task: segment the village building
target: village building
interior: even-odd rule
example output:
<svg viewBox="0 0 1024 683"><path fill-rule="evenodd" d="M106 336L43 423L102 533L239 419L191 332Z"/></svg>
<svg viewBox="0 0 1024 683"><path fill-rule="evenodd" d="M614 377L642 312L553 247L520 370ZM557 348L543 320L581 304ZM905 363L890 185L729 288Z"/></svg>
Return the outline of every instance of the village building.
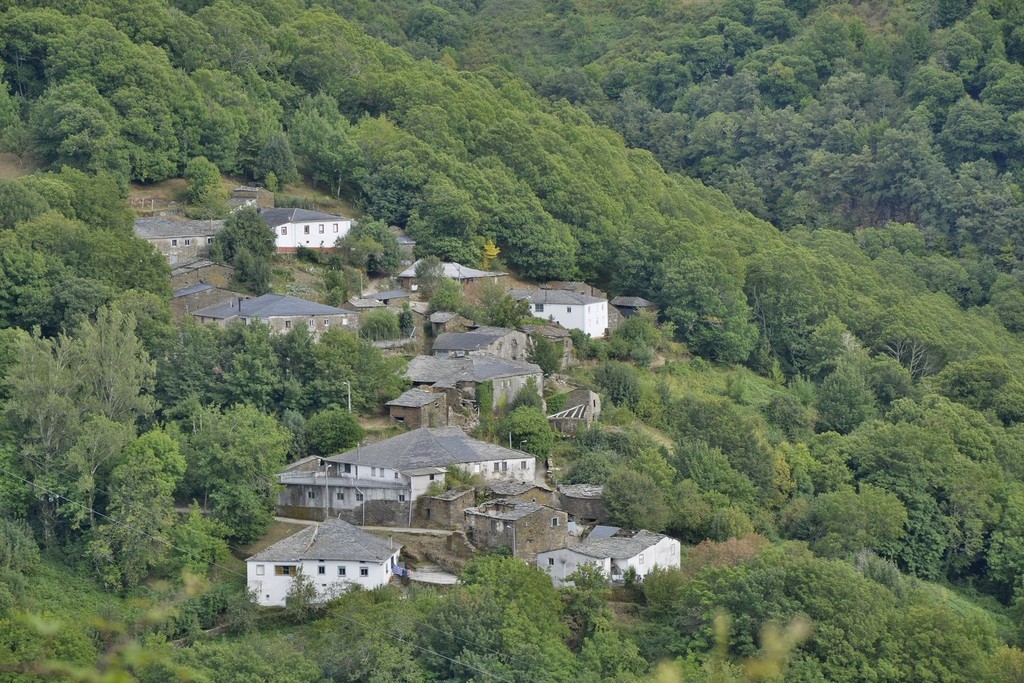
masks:
<svg viewBox="0 0 1024 683"><path fill-rule="evenodd" d="M533 502L523 502L506 499L497 499L465 510L466 527L471 541L477 548L509 548L513 557L518 557L532 564L538 553L545 548L558 547L566 543L568 518L565 512Z"/></svg>
<svg viewBox="0 0 1024 683"><path fill-rule="evenodd" d="M575 363L572 340L569 331L562 327L554 324L526 324L519 328L531 338L531 349L532 347L532 338L536 336L541 337L560 348L562 359L562 367L566 368Z"/></svg>
<svg viewBox="0 0 1024 683"><path fill-rule="evenodd" d="M305 327L314 339L318 340L321 334L332 328L356 332L358 328L358 315L353 311L332 307L286 295L266 294L260 297L233 299L195 311L192 315L200 323L214 323L222 327L237 321L247 324L267 324L273 333L284 334L297 327Z"/></svg>
<svg viewBox="0 0 1024 683"><path fill-rule="evenodd" d="M442 264L442 276L458 281L467 292L472 292L481 282L489 282L498 283L501 278L507 275L507 273L478 270L452 262L446 262ZM416 280L416 268L421 260L417 260L397 276L401 281L402 288L415 292L419 289Z"/></svg>
<svg viewBox="0 0 1024 683"><path fill-rule="evenodd" d="M611 536L589 537L575 545L537 553L537 566L550 575L555 586L560 587L572 582L567 580L581 565L590 564L600 569L603 574L614 583L622 582L629 571L633 570L640 581L656 568L676 569L680 567L680 541L664 535L644 530L634 532L620 530Z"/></svg>
<svg viewBox="0 0 1024 683"><path fill-rule="evenodd" d="M465 510L475 505L475 493L473 488L463 490L453 489L434 495L423 495L418 502L418 519L425 524L452 529L464 526Z"/></svg>
<svg viewBox="0 0 1024 683"><path fill-rule="evenodd" d="M362 298L352 297L346 302L346 306L350 309L356 311L362 319L369 313L374 310L387 308L385 303L373 298Z"/></svg>
<svg viewBox="0 0 1024 683"><path fill-rule="evenodd" d="M171 308L174 315L179 318L189 315L194 311L242 297L242 294L218 287L212 284L201 282L178 289L173 292L171 300Z"/></svg>
<svg viewBox="0 0 1024 683"><path fill-rule="evenodd" d="M167 258L172 266L209 257L211 245L216 235L223 229L224 221L216 220L179 220L161 217L138 218L134 225L135 234L153 245L158 252Z"/></svg>
<svg viewBox="0 0 1024 683"><path fill-rule="evenodd" d="M401 424L410 429L417 429L423 427L438 427L447 426L449 422L446 397L445 392L437 393L414 388L385 404L389 412L391 424Z"/></svg>
<svg viewBox="0 0 1024 683"><path fill-rule="evenodd" d="M274 193L265 188L250 186L238 186L232 190L231 194L227 201L227 205L232 212L245 207L254 207L258 209L269 208L274 208L275 197Z"/></svg>
<svg viewBox="0 0 1024 683"><path fill-rule="evenodd" d="M329 519L320 524L311 525L263 550L247 559L247 588L255 594L258 604L265 606L285 606L289 591L300 574L311 580L319 600L328 600L357 586L366 589L374 589L388 584L395 572L402 546L362 530L342 520Z"/></svg>
<svg viewBox="0 0 1024 683"><path fill-rule="evenodd" d="M587 484L559 485L557 499L559 508L566 511L574 521L581 525L604 521L608 517L603 502L603 486Z"/></svg>
<svg viewBox="0 0 1024 683"><path fill-rule="evenodd" d="M416 240L408 236L404 230L398 226L392 225L388 229L395 237L399 247L401 265L408 266L414 263L415 259L415 254Z"/></svg>
<svg viewBox="0 0 1024 683"><path fill-rule="evenodd" d="M564 434L575 434L583 428L588 428L600 417L601 409L601 400L598 394L588 389L576 389L569 393L565 409L547 417L550 425L554 430Z"/></svg>
<svg viewBox="0 0 1024 683"><path fill-rule="evenodd" d="M461 357L479 355L489 355L510 360L522 361L526 359L528 342L526 334L518 330L495 327L480 327L466 332L446 332L437 336L432 346L434 356Z"/></svg>
<svg viewBox="0 0 1024 683"><path fill-rule="evenodd" d="M536 474L535 457L531 454L473 439L456 427L417 429L337 455L319 459L317 468L313 471L298 463L280 475L279 481L283 486L278 498L278 512L285 516L314 519L339 516L362 523L365 515L366 523L407 525L411 523L414 502L436 482L443 486L448 466L454 466L486 480L506 478L533 482Z"/></svg>
<svg viewBox="0 0 1024 683"><path fill-rule="evenodd" d="M378 301L389 307L401 309L404 304L410 300L410 292L400 289L396 290L390 290L384 291L374 294L367 295L368 297Z"/></svg>
<svg viewBox="0 0 1024 683"><path fill-rule="evenodd" d="M440 311L429 314L429 320L431 327L431 334L436 337L446 332L459 332L467 330L472 324L472 321L457 313Z"/></svg>
<svg viewBox="0 0 1024 683"><path fill-rule="evenodd" d="M657 314L657 306L654 302L635 296L619 296L611 300L610 304L625 318L630 318L643 312L647 312Z"/></svg>
<svg viewBox="0 0 1024 683"><path fill-rule="evenodd" d="M485 495L490 499L504 499L519 502L539 503L552 508L555 502L554 492L544 483L510 480L487 481L483 489Z"/></svg>
<svg viewBox="0 0 1024 683"><path fill-rule="evenodd" d="M463 402L475 404L477 387L484 382L491 382L493 389L492 408L496 408L504 402L509 402L533 379L538 395L543 398L543 373L539 366L528 362L503 359L488 355L474 355L457 358L438 356L418 356L409 361L406 375L414 385L448 393L448 406L453 409Z"/></svg>
<svg viewBox="0 0 1024 683"><path fill-rule="evenodd" d="M277 253L294 253L300 247L325 251L336 251L335 244L337 240L346 236L353 225L353 219L321 212L297 208L271 208L261 210L260 215L264 221L274 232Z"/></svg>
<svg viewBox="0 0 1024 683"><path fill-rule="evenodd" d="M534 317L554 322L567 329L577 329L595 338L606 336L609 326L608 303L606 299L559 289L543 289L535 290L513 289L507 293L514 299L527 302Z"/></svg>
<svg viewBox="0 0 1024 683"><path fill-rule="evenodd" d="M204 283L213 285L223 289L229 288L234 279L234 268L230 265L213 262L207 259L198 259L186 262L181 262L173 266L171 272L171 287L176 290L185 288L192 285Z"/></svg>

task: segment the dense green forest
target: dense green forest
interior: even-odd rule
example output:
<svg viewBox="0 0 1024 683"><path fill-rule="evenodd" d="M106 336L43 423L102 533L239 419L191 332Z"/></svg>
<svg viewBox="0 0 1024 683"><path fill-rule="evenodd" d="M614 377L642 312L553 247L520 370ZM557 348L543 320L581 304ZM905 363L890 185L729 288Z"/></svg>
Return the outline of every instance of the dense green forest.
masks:
<svg viewBox="0 0 1024 683"><path fill-rule="evenodd" d="M1024 295L1020 156L1024 149L1024 11L1014 0L624 2L302 2L298 0L0 1L0 147L41 169L0 185L0 681L166 679L271 681L642 680L667 660L684 680L1015 681L1024 676ZM319 610L300 604L279 614L258 613L246 595L239 557L271 524L273 474L290 458L350 446L361 434L336 407L350 377L353 409L368 416L404 388L403 362L338 329L314 344L301 329L278 337L259 326L212 329L171 318L167 262L132 233L129 186L209 173L210 163L222 174L273 184L308 180L359 207L366 226L404 226L422 253L479 266L488 242L522 278L578 280L657 302L659 318L633 318L607 340L573 339L582 363L570 374L606 397L606 425L567 440L552 439L538 407L525 401L483 421L482 435L543 430L564 481L601 484L614 522L670 533L688 544L682 568L614 591L593 575L557 592L544 575L510 558L484 556L469 565L458 589L352 593ZM523 313L499 296L468 313L508 323ZM445 308L475 305L440 285ZM325 299L341 276L327 268ZM194 500L212 513L175 511Z"/></svg>

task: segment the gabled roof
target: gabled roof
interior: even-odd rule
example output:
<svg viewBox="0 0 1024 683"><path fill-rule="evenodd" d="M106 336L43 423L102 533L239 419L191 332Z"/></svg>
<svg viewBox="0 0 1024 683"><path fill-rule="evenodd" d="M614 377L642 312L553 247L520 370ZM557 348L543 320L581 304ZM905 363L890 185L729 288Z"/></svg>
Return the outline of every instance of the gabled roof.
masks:
<svg viewBox="0 0 1024 683"><path fill-rule="evenodd" d="M193 315L211 318L225 319L236 316L263 318L278 317L331 315L355 315L353 311L333 307L286 295L274 294L266 294L256 298L236 300L234 299L198 310Z"/></svg>
<svg viewBox="0 0 1024 683"><path fill-rule="evenodd" d="M578 484L574 485L562 485L558 486L558 492L563 495L573 498L594 499L598 499L602 497L603 493L603 486L590 484Z"/></svg>
<svg viewBox="0 0 1024 683"><path fill-rule="evenodd" d="M406 375L416 384L430 384L442 388L454 388L461 382L483 382L493 379L526 375L535 375L542 372L539 366L528 362L503 359L486 354L455 358L443 356L418 356L409 361Z"/></svg>
<svg viewBox="0 0 1024 683"><path fill-rule="evenodd" d="M596 538L591 536L569 549L580 554L599 559L609 558L614 559L626 559L634 557L652 547L662 540L670 537L645 530L641 530L634 533L619 531L616 535Z"/></svg>
<svg viewBox="0 0 1024 683"><path fill-rule="evenodd" d="M322 212L296 208L268 208L260 211L260 214L266 224L271 228L275 228L286 223L309 221L332 221L351 220L350 218L329 214Z"/></svg>
<svg viewBox="0 0 1024 683"><path fill-rule="evenodd" d="M533 459L533 455L471 438L460 429L455 427L422 428L327 458L331 462L378 466L403 472L426 468L445 468L450 465L499 460L514 460Z"/></svg>
<svg viewBox="0 0 1024 683"><path fill-rule="evenodd" d="M507 273L477 270L454 262L446 262L442 264L444 276L452 279L461 280L504 275ZM422 259L416 261L410 266L399 274L398 277L403 278L416 278L416 268Z"/></svg>
<svg viewBox="0 0 1024 683"><path fill-rule="evenodd" d="M177 298L210 290L217 288L213 285L200 282L184 288L176 290L172 293L172 298Z"/></svg>
<svg viewBox="0 0 1024 683"><path fill-rule="evenodd" d="M368 309L385 307L385 304L374 298L350 298L347 303L351 305L353 308L360 309Z"/></svg>
<svg viewBox="0 0 1024 683"><path fill-rule="evenodd" d="M465 509L464 514L482 516L491 519L510 521L515 521L543 509L545 506L535 502L522 502L503 498L487 502L479 506Z"/></svg>
<svg viewBox="0 0 1024 683"><path fill-rule="evenodd" d="M157 217L153 218L138 218L134 224L134 231L137 236L144 239L152 239L186 237L203 237L216 235L224 226L224 220L175 220L167 218Z"/></svg>
<svg viewBox="0 0 1024 683"><path fill-rule="evenodd" d="M477 351L486 347L514 331L506 328L487 327L467 332L449 332L438 335L432 346L433 351Z"/></svg>
<svg viewBox="0 0 1024 683"><path fill-rule="evenodd" d="M430 392L414 388L404 393L398 397L386 403L385 406L408 407L417 408L432 404L445 396L439 393Z"/></svg>
<svg viewBox="0 0 1024 683"><path fill-rule="evenodd" d="M383 562L400 550L402 546L390 542L338 519L329 519L321 524L309 526L250 557L247 561L268 562L300 561L305 560L362 561Z"/></svg>
<svg viewBox="0 0 1024 683"><path fill-rule="evenodd" d="M621 296L613 298L610 303L614 306L618 307L639 308L644 308L657 306L655 303L640 297L632 296Z"/></svg>
<svg viewBox="0 0 1024 683"><path fill-rule="evenodd" d="M530 335L537 335L552 339L562 339L570 337L570 332L563 327L551 324L546 325L526 324L520 327L526 333Z"/></svg>
<svg viewBox="0 0 1024 683"><path fill-rule="evenodd" d="M527 482L510 479L499 479L488 483L485 488L490 492L500 497L520 495L535 488L547 491L551 491L546 485L535 482Z"/></svg>
<svg viewBox="0 0 1024 683"><path fill-rule="evenodd" d="M459 316L459 314L455 312L442 312L441 311L430 314L429 319L430 323L443 324L448 322Z"/></svg>
<svg viewBox="0 0 1024 683"><path fill-rule="evenodd" d="M526 290L522 289L512 289L508 291L508 295L517 300L524 300L532 304L573 305L586 305L602 303L606 303L605 299L600 298L565 290L555 289Z"/></svg>
<svg viewBox="0 0 1024 683"><path fill-rule="evenodd" d="M410 293L399 288L398 290L389 290L368 296L380 301L387 301L395 299L406 298L410 297Z"/></svg>

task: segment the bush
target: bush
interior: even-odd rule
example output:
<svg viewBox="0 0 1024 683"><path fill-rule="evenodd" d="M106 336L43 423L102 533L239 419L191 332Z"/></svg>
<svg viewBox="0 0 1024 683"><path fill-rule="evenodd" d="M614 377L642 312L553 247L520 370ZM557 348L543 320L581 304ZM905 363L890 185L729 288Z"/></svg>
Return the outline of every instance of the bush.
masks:
<svg viewBox="0 0 1024 683"><path fill-rule="evenodd" d="M364 431L353 414L340 407L334 407L312 415L306 422L305 438L309 454L322 456L341 452L356 445L364 437Z"/></svg>
<svg viewBox="0 0 1024 683"><path fill-rule="evenodd" d="M362 338L374 341L387 340L394 340L401 337L401 327L398 315L389 309L378 309L367 314L361 324L359 333Z"/></svg>

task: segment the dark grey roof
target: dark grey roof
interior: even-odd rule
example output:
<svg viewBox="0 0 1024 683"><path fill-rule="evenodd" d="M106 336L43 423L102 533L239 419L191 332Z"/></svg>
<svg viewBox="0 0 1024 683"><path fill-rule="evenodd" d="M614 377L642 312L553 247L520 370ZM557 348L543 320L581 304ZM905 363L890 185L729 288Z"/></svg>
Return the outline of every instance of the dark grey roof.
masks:
<svg viewBox="0 0 1024 683"><path fill-rule="evenodd" d="M269 227L274 228L286 223L300 222L307 221L313 222L318 221L328 221L351 220L351 219L344 217L317 211L313 211L297 208L270 208L261 210L260 215Z"/></svg>
<svg viewBox="0 0 1024 683"><path fill-rule="evenodd" d="M396 290L390 290L371 295L371 297L380 301L387 301L395 299L406 298L410 297L410 293L401 289Z"/></svg>
<svg viewBox="0 0 1024 683"><path fill-rule="evenodd" d="M435 402L442 398L444 394L430 392L414 388L404 393L395 399L386 403L386 406L410 407L417 408L425 406Z"/></svg>
<svg viewBox="0 0 1024 683"><path fill-rule="evenodd" d="M596 539L612 537L617 533L621 531L621 527L613 526L597 525L592 530L588 536L588 539Z"/></svg>
<svg viewBox="0 0 1024 683"><path fill-rule="evenodd" d="M656 304L643 298L634 296L620 296L611 300L611 305L618 307L641 308L654 307Z"/></svg>
<svg viewBox="0 0 1024 683"><path fill-rule="evenodd" d="M459 316L459 314L454 312L435 312L429 316L430 323L443 324L448 322Z"/></svg>
<svg viewBox="0 0 1024 683"><path fill-rule="evenodd" d="M514 331L508 328L483 328L468 332L449 332L438 335L432 347L433 351L476 351L484 348Z"/></svg>
<svg viewBox="0 0 1024 683"><path fill-rule="evenodd" d="M174 266L171 272L172 277L178 276L208 267L219 266L233 271L233 267L222 264L217 264L207 259L195 259L190 261L180 262Z"/></svg>
<svg viewBox="0 0 1024 683"><path fill-rule="evenodd" d="M588 484L578 484L576 485L562 485L558 486L558 492L563 495L573 498L596 499L601 498L603 494L603 486Z"/></svg>
<svg viewBox="0 0 1024 683"><path fill-rule="evenodd" d="M274 294L266 294L256 298L242 299L239 303L234 299L198 310L193 315L211 318L228 318L236 315L259 318L328 315L353 315L357 312L329 306L286 295Z"/></svg>
<svg viewBox="0 0 1024 683"><path fill-rule="evenodd" d="M442 356L417 356L409 362L406 374L415 384L430 384L442 388L454 388L461 382L482 382L499 378L538 374L542 372L539 366L528 362L503 359L486 354L456 358Z"/></svg>
<svg viewBox="0 0 1024 683"><path fill-rule="evenodd" d="M526 482L509 479L502 479L490 482L486 486L487 490L498 496L515 496L523 494L532 489L537 488L547 491L551 490L546 487L546 486L532 482Z"/></svg>
<svg viewBox="0 0 1024 683"><path fill-rule="evenodd" d="M138 218L134 224L134 230L136 235L144 239L153 239L187 237L206 237L216 235L223 227L225 221L176 220L167 218L158 217L154 218Z"/></svg>
<svg viewBox="0 0 1024 683"><path fill-rule="evenodd" d="M350 298L347 303L350 304L353 308L360 309L364 309L381 308L385 306L381 301L373 298Z"/></svg>
<svg viewBox="0 0 1024 683"><path fill-rule="evenodd" d="M475 515L500 520L513 521L523 518L546 507L534 502L521 502L504 498L488 502L476 507L468 508L464 511L466 515Z"/></svg>
<svg viewBox="0 0 1024 683"><path fill-rule="evenodd" d="M446 262L441 264L444 276L452 279L461 280L504 275L507 273L499 272L483 271L452 262ZM416 261L410 266L399 274L398 277L405 278L416 278L415 269L422 259Z"/></svg>
<svg viewBox="0 0 1024 683"><path fill-rule="evenodd" d="M248 558L248 561L259 561L274 562L312 560L339 560L383 562L400 550L401 546L390 542L338 519L329 519L322 524L312 525Z"/></svg>
<svg viewBox="0 0 1024 683"><path fill-rule="evenodd" d="M462 430L455 427L423 428L407 432L394 437L327 458L333 462L379 466L403 472L424 468L444 468L449 465L499 460L514 460L533 459L532 455L474 439L466 435Z"/></svg>
<svg viewBox="0 0 1024 683"><path fill-rule="evenodd" d="M178 290L173 291L172 298L177 298L217 288L209 283L198 283Z"/></svg>
<svg viewBox="0 0 1024 683"><path fill-rule="evenodd" d="M645 530L641 530L628 536L589 537L580 543L570 548L572 551L595 558L628 559L636 556L668 537L664 535ZM619 531L619 534L630 533Z"/></svg>
<svg viewBox="0 0 1024 683"><path fill-rule="evenodd" d="M508 291L508 295L514 299L527 301L532 304L573 305L586 305L604 302L607 300L583 294L559 289L545 289L535 290L513 289Z"/></svg>

